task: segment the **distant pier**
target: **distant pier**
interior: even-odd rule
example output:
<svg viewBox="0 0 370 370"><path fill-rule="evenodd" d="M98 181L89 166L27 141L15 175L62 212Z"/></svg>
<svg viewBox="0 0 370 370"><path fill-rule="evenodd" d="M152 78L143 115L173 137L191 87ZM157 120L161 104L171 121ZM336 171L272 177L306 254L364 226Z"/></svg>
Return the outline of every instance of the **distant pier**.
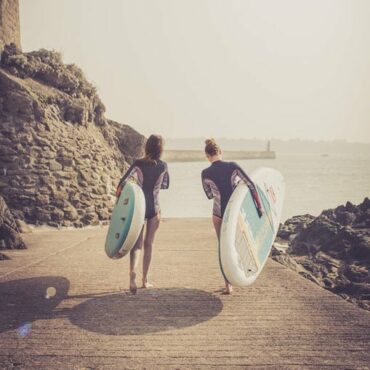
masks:
<svg viewBox="0 0 370 370"><path fill-rule="evenodd" d="M205 156L204 151L198 150L165 150L163 154L163 159L168 162L178 162L205 161ZM222 155L224 159L229 160L252 159L275 159L276 157L275 151L223 151Z"/></svg>

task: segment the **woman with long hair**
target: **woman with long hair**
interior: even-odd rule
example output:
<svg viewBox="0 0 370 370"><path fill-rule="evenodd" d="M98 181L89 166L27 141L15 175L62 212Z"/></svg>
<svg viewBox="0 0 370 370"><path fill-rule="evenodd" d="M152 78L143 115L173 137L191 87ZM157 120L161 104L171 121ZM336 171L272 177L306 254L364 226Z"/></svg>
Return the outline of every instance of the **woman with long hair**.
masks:
<svg viewBox="0 0 370 370"><path fill-rule="evenodd" d="M220 233L223 215L232 193L240 181L244 181L249 188L253 197L259 217L262 217L262 206L255 186L253 182L238 164L234 162L222 161L222 153L221 149L214 139L207 139L205 142L205 154L211 165L202 171L202 184L206 195L208 199L213 199L213 222L218 240L220 240ZM232 286L225 277L225 294L230 294L232 291Z"/></svg>
<svg viewBox="0 0 370 370"><path fill-rule="evenodd" d="M162 137L158 135L151 135L148 139L145 146L145 154L143 158L134 161L119 183L117 190L116 195L119 196L126 181L130 179L136 182L142 189L145 197L146 205L146 210L145 217L146 221L145 234L143 228L136 243L130 252L130 291L135 295L137 290L136 279L136 270L139 263L141 250L144 245L142 287L145 288L153 287L148 281L148 273L151 260L153 243L157 231L159 227L161 215L158 196L160 189L168 189L169 185L169 176L167 164L160 159L163 151L164 142Z"/></svg>

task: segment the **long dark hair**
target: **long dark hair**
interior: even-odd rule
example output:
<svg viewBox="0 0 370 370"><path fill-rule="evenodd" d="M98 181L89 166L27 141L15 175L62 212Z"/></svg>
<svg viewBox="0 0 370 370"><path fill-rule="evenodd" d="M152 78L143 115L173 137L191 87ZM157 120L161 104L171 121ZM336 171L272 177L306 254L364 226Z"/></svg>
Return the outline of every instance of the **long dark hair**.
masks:
<svg viewBox="0 0 370 370"><path fill-rule="evenodd" d="M156 162L160 159L163 151L164 141L161 135L150 135L146 142L145 147L145 157L143 157L147 160Z"/></svg>

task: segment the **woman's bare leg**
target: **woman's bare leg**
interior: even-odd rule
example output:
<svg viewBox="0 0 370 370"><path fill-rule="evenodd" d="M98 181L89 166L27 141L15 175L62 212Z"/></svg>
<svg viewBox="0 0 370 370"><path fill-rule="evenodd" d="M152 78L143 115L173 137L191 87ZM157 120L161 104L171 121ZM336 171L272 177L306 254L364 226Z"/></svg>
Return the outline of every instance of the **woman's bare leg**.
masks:
<svg viewBox="0 0 370 370"><path fill-rule="evenodd" d="M218 240L220 239L220 233L222 222L222 218L221 218L217 216L213 215L213 222L216 233Z"/></svg>
<svg viewBox="0 0 370 370"><path fill-rule="evenodd" d="M216 233L218 240L219 242L220 240L220 234L222 223L222 218L213 215L213 222ZM225 278L225 294L231 294L231 293L233 290L232 286Z"/></svg>
<svg viewBox="0 0 370 370"><path fill-rule="evenodd" d="M153 243L157 229L158 231L161 217L159 212L157 215L147 221L146 231L144 240L144 244L143 267L143 283L142 288L148 288L152 286L148 281L148 273L151 260Z"/></svg>
<svg viewBox="0 0 370 370"><path fill-rule="evenodd" d="M144 225L137 240L137 241L132 249L131 248L130 255L130 291L134 294L136 294L137 289L136 280L136 269L137 269L140 258L141 251L143 243Z"/></svg>

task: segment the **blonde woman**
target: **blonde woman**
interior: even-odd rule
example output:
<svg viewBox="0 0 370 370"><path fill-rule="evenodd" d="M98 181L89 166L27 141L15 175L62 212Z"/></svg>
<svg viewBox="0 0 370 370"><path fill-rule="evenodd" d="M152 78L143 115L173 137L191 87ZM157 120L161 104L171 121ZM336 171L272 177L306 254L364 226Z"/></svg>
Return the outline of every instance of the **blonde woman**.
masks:
<svg viewBox="0 0 370 370"><path fill-rule="evenodd" d="M243 181L248 185L254 200L259 217L262 217L262 206L255 186L253 182L238 164L234 162L222 161L222 153L221 149L214 139L207 139L205 142L205 154L211 165L202 171L202 184L206 195L209 199L213 199L213 222L218 240L220 239L220 231L222 222L222 218L228 202L232 193L239 182ZM232 285L225 279L225 294L231 294L232 290Z"/></svg>

